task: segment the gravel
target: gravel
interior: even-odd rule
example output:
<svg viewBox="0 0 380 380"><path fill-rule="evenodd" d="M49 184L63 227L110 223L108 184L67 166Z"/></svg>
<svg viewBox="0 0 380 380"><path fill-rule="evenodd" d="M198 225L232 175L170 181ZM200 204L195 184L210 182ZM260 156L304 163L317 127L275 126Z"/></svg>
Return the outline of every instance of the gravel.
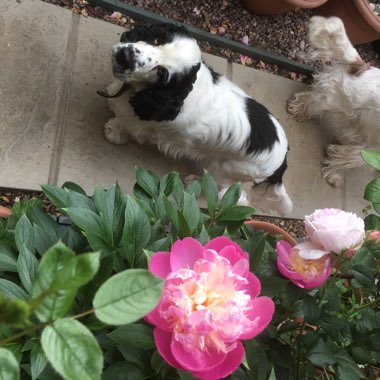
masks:
<svg viewBox="0 0 380 380"><path fill-rule="evenodd" d="M307 34L307 24L310 17L314 14L314 10L296 9L292 11L270 16L260 16L249 13L238 0L141 0L122 0L127 4L137 6L153 12L196 27L257 48L262 48L275 54L284 56L295 61L318 66L318 62L311 63L303 61L302 54L308 49ZM81 14L86 17L94 17L129 28L133 27L138 22L125 15L92 6L85 0L42 0L47 2L52 3L72 9L76 13ZM201 42L202 50L257 69L273 73L299 81L308 81L308 76L283 69L277 66L243 56L227 49L223 49ZM372 44L365 44L356 46L362 58L373 66L380 67L380 57L378 51L376 52Z"/></svg>

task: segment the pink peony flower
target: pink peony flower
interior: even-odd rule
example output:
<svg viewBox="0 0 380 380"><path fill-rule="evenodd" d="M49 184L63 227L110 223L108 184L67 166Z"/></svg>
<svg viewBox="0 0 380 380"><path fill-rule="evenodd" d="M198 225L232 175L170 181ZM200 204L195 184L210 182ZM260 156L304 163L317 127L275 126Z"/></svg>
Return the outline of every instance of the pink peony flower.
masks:
<svg viewBox="0 0 380 380"><path fill-rule="evenodd" d="M318 245L323 246L324 249L338 254L343 250L345 251L350 248L355 248L361 246L365 235L364 220L356 216L356 214L337 209L323 209L321 210L317 210L313 213L311 215L305 216L305 228L308 235L311 240Z"/></svg>
<svg viewBox="0 0 380 380"><path fill-rule="evenodd" d="M330 257L329 252L324 251L318 246L311 242L307 242L299 244L293 247L288 243L282 240L277 242L276 248L278 256L277 261L277 265L280 273L291 281L296 285L302 288L308 289L320 286L322 284L326 281L331 271ZM315 259L309 259L306 257L319 257Z"/></svg>
<svg viewBox="0 0 380 380"><path fill-rule="evenodd" d="M261 333L271 321L274 311L274 302L268 297L258 297L261 289L260 283L256 276L249 271L249 255L227 237L219 237L212 240L203 247L198 241L192 238L187 238L175 242L170 252L158 252L151 258L150 271L154 274L165 279L163 294L156 308L146 316L146 320L155 326L154 335L158 351L165 360L174 368L191 371L194 376L200 379L209 380L221 379L233 372L240 364L244 355L244 347L240 340L251 339Z"/></svg>

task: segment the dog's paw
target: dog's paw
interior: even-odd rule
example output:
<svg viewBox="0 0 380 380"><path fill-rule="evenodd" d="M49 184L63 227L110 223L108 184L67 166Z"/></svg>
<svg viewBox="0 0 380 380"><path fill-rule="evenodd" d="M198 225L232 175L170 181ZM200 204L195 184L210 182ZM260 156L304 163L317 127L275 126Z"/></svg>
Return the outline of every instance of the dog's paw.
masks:
<svg viewBox="0 0 380 380"><path fill-rule="evenodd" d="M323 178L325 179L328 184L335 188L339 188L343 186L344 184L344 178L342 174L336 171L331 167L327 165L328 166L324 166L321 170Z"/></svg>
<svg viewBox="0 0 380 380"><path fill-rule="evenodd" d="M293 98L288 100L287 103L286 109L287 111L291 116L293 118L297 121L302 121L306 119L307 118L305 112L305 104L302 100L303 96L302 92L298 94L296 94Z"/></svg>
<svg viewBox="0 0 380 380"><path fill-rule="evenodd" d="M128 142L128 137L124 129L117 120L118 119L115 118L111 119L105 124L104 129L104 133L105 137L110 143L117 144L124 144Z"/></svg>

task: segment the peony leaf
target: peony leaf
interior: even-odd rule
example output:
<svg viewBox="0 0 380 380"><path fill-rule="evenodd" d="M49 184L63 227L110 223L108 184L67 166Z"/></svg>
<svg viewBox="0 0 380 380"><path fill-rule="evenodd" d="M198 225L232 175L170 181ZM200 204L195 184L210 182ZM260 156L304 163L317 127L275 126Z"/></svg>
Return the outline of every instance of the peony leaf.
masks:
<svg viewBox="0 0 380 380"><path fill-rule="evenodd" d="M372 203L380 203L380 178L376 178L369 183L368 184L365 189L364 196L365 199Z"/></svg>
<svg viewBox="0 0 380 380"><path fill-rule="evenodd" d="M153 198L156 198L158 195L158 191L159 181L155 174L144 169L140 167L136 167L135 169L136 181L139 186L148 194Z"/></svg>
<svg viewBox="0 0 380 380"><path fill-rule="evenodd" d="M372 269L367 266L359 264L358 265L354 265L349 271L359 283L363 286L367 288L372 288L375 284L375 278Z"/></svg>
<svg viewBox="0 0 380 380"><path fill-rule="evenodd" d="M125 211L125 221L122 238L122 242L124 250L124 254L128 261L131 267L135 266L143 255L143 248L145 248L149 242L151 234L151 228L148 216L143 211L136 201L128 195L127 200L127 205Z"/></svg>
<svg viewBox="0 0 380 380"><path fill-rule="evenodd" d="M72 221L82 230L86 232L95 233L102 235L103 229L103 222L100 216L94 212L86 208L68 207L70 208L64 209L64 210Z"/></svg>
<svg viewBox="0 0 380 380"><path fill-rule="evenodd" d="M140 269L130 269L115 275L105 282L99 289L95 295L93 303L96 310L95 313L99 320L108 324L120 325L135 322L143 317L151 311L157 304L161 294L163 281L159 278L151 274L148 270Z"/></svg>
<svg viewBox="0 0 380 380"><path fill-rule="evenodd" d="M67 192L63 189L53 185L45 185L41 186L44 193L54 205L60 209L62 209L68 206L69 204L69 197Z"/></svg>
<svg viewBox="0 0 380 380"><path fill-rule="evenodd" d="M321 366L332 365L336 363L336 359L333 353L327 346L324 341L320 338L319 337L318 341L311 346L306 355L307 358L314 364L318 366Z"/></svg>
<svg viewBox="0 0 380 380"><path fill-rule="evenodd" d="M164 195L168 197L173 191L176 185L177 181L180 181L178 172L172 172L167 174L160 180L159 189L159 193L164 193Z"/></svg>
<svg viewBox="0 0 380 380"><path fill-rule="evenodd" d="M370 151L366 149L362 149L360 152L362 157L365 162L376 169L380 171L380 152L378 152Z"/></svg>
<svg viewBox="0 0 380 380"><path fill-rule="evenodd" d="M255 210L254 208L247 206L234 206L223 209L217 216L215 220L227 222L239 221L243 221L247 218L254 214Z"/></svg>
<svg viewBox="0 0 380 380"><path fill-rule="evenodd" d="M26 215L23 215L19 220L16 225L15 230L15 240L18 250L21 250L24 244L31 252L35 252L34 238L34 232L33 227L31 223Z"/></svg>
<svg viewBox="0 0 380 380"><path fill-rule="evenodd" d="M23 289L13 282L5 279L0 278L0 293L4 295L6 297L10 299L19 299L26 300L30 297L28 295Z"/></svg>
<svg viewBox="0 0 380 380"><path fill-rule="evenodd" d="M151 328L145 325L141 324L131 324L119 327L113 331L108 335L109 338L118 344L125 346L129 346L148 350L156 348L155 341L153 336L153 332Z"/></svg>
<svg viewBox="0 0 380 380"><path fill-rule="evenodd" d="M102 352L97 341L90 331L83 325L79 322L73 319L66 318L58 320L51 325L44 328L41 337L41 341L42 347L47 358L54 368L64 379L71 380L93 380L100 379L103 365Z"/></svg>
<svg viewBox="0 0 380 380"><path fill-rule="evenodd" d="M19 250L19 256L17 262L17 269L22 283L27 292L29 293L31 292L32 284L37 272L38 266L39 265L38 261L32 252L27 248L25 244Z"/></svg>
<svg viewBox="0 0 380 380"><path fill-rule="evenodd" d="M232 206L235 206L239 199L241 194L241 187L240 183L235 183L227 189L227 190L223 196L221 202L220 206L221 210L225 209Z"/></svg>
<svg viewBox="0 0 380 380"><path fill-rule="evenodd" d="M12 353L12 352L4 348L0 348L0 379L5 380L16 380L20 379L19 366L17 361L15 357Z"/></svg>
<svg viewBox="0 0 380 380"><path fill-rule="evenodd" d="M132 363L126 362L117 362L108 367L102 376L102 380L119 380L123 379L134 380L140 380L146 378L143 373L141 369L136 366Z"/></svg>
<svg viewBox="0 0 380 380"><path fill-rule="evenodd" d="M217 205L218 196L218 192L216 183L214 179L210 174L210 173L205 170L204 173L201 183L202 187L202 190L205 196L206 197L208 210L210 215L214 213L216 209Z"/></svg>
<svg viewBox="0 0 380 380"><path fill-rule="evenodd" d="M37 345L32 348L31 353L30 361L31 363L31 368L32 380L34 380L38 378L40 374L45 368L47 364L48 360L44 353L42 349L39 345Z"/></svg>

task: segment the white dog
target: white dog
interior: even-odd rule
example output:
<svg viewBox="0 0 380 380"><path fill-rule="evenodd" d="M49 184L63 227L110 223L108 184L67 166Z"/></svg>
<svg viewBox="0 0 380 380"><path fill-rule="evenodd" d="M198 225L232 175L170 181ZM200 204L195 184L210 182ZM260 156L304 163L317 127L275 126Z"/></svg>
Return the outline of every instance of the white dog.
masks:
<svg viewBox="0 0 380 380"><path fill-rule="evenodd" d="M116 80L103 92L98 92L103 96L114 98L109 100L111 109L116 115L105 124L105 136L111 142L117 144L127 143L129 136L138 142L156 144L161 151L175 157L185 157L199 161L212 172L219 184L225 187L236 181L250 182L264 190L265 196L258 206L261 210L265 200L269 200L269 208L283 214L288 214L293 206L281 181L287 166L286 157L288 149L288 144L284 131L278 122L265 107L251 98L241 89L226 78L216 73L201 61L201 52L196 41L189 36L185 28L168 24L161 25L140 25L131 31L122 34L120 43L116 44L112 50L113 73Z"/></svg>
<svg viewBox="0 0 380 380"><path fill-rule="evenodd" d="M315 16L310 19L309 30L310 45L316 50L310 53L311 59L328 59L333 61L316 74L312 85L304 91L296 94L294 98L288 104L288 111L298 120L316 118L333 133L334 140L338 143L327 146L327 157L323 162L322 173L327 182L336 187L343 185L343 174L345 170L361 166L364 162L360 155L360 149L365 148L379 150L380 146L380 69L367 65L361 58L347 37L343 23L338 17L327 18Z"/></svg>

